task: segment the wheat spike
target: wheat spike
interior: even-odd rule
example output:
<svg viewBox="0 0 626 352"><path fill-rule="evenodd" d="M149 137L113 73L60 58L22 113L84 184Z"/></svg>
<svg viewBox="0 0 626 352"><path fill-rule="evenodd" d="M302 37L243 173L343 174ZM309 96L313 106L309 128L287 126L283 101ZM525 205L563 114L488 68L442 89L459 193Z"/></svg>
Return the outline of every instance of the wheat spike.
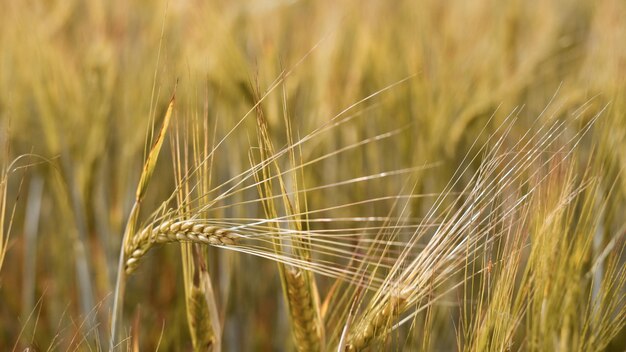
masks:
<svg viewBox="0 0 626 352"><path fill-rule="evenodd" d="M294 336L296 341L296 347L298 351L319 351L321 347L321 333L322 331L314 300L306 280L306 272L299 270L292 270L285 270L285 274L287 285L287 295L292 319Z"/></svg>
<svg viewBox="0 0 626 352"><path fill-rule="evenodd" d="M211 324L209 308L203 290L198 287L194 286L191 290L190 296L188 300L188 309L189 323L191 327L190 331L194 348L194 351L209 351L213 349L215 338Z"/></svg>
<svg viewBox="0 0 626 352"><path fill-rule="evenodd" d="M189 242L217 246L231 246L237 243L238 234L232 231L214 226L201 223L199 221L185 220L178 221L168 220L159 225L154 227L150 226L141 231L133 240L126 250L127 259L125 265L125 270L128 275L136 269L140 258L152 248L154 244L159 244L175 242Z"/></svg>
<svg viewBox="0 0 626 352"><path fill-rule="evenodd" d="M379 337L384 335L389 328L390 323L403 309L406 302L404 298L394 295L387 298L386 302L366 314L364 320L357 326L355 330L348 338L345 350L350 352L362 350L369 346L372 341Z"/></svg>

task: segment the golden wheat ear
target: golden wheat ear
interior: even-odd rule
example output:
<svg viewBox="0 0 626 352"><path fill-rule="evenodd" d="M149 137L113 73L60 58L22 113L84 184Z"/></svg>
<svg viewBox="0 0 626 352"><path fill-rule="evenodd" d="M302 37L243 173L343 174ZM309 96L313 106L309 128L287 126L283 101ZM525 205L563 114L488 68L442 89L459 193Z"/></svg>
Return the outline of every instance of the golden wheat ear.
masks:
<svg viewBox="0 0 626 352"><path fill-rule="evenodd" d="M178 242L183 243L192 243L222 247L225 246L236 246L241 235L236 232L204 223L198 220L168 220L155 227L149 226L140 231L138 235L133 238L130 244L127 248L125 266L125 272L128 274L132 273L138 265L140 259L156 244L174 243Z"/></svg>
<svg viewBox="0 0 626 352"><path fill-rule="evenodd" d="M205 292L200 288L194 285L187 300L187 314L189 322L192 341L194 347L194 351L208 351L212 350L215 342L215 335L212 328L209 309L205 295Z"/></svg>
<svg viewBox="0 0 626 352"><path fill-rule="evenodd" d="M205 258L201 254L199 249L188 246L182 246L188 248L183 248L183 263L187 263L185 271L193 271L193 273L189 273L192 277L185 276L185 298L187 305L187 318L194 351L221 351L222 341L221 335L222 325L219 316L215 295L209 274L204 263ZM192 255L194 259L189 258Z"/></svg>
<svg viewBox="0 0 626 352"><path fill-rule="evenodd" d="M360 324L348 337L345 350L351 352L363 350L371 344L378 337L386 335L391 329L392 325L402 311L406 310L406 298L393 295L387 298L382 306L376 308L368 314L366 319L364 319L364 323Z"/></svg>
<svg viewBox="0 0 626 352"><path fill-rule="evenodd" d="M278 209L282 208L290 220L290 226L299 234L288 239L289 245L279 235L272 238L275 255L282 255L285 245L293 247L294 255L299 261L310 262L309 242L306 237L303 224L304 220L300 218L300 201L297 196L298 192L293 192L295 199L290 198L280 165L277 161L274 147L270 136L269 127L262 108L259 103L255 109L260 157L260 163L255 165L263 165L255 175L258 190L267 219L280 219ZM278 267L281 279L284 297L288 303L295 346L298 351L321 351L325 350L324 327L321 316L318 291L313 273L292 267L279 262ZM297 171L295 151L288 117L284 115L287 128L288 145L291 167ZM282 204L278 204L273 189L276 182L280 188L279 199L282 199ZM277 234L281 232L280 224L270 220L270 225ZM297 188L298 184L297 176L293 173L293 186ZM258 88L255 92L258 101Z"/></svg>

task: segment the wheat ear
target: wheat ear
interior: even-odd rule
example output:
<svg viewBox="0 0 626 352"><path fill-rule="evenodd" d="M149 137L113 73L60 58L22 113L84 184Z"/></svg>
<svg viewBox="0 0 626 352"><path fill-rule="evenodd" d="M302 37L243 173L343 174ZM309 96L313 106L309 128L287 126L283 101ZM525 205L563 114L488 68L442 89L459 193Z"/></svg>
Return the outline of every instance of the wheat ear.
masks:
<svg viewBox="0 0 626 352"><path fill-rule="evenodd" d="M297 351L319 351L321 348L321 337L322 329L318 316L314 298L311 294L311 289L307 281L307 271L289 269L284 271L287 284L287 296L291 313L294 335L296 342Z"/></svg>
<svg viewBox="0 0 626 352"><path fill-rule="evenodd" d="M203 223L196 220L183 220L179 221L167 220L160 225L155 227L150 226L141 231L139 235L135 236L126 249L126 257L125 270L127 274L132 273L136 268L141 257L147 253L155 244L159 244L175 242L189 242L217 246L235 246L240 235L232 231Z"/></svg>
<svg viewBox="0 0 626 352"><path fill-rule="evenodd" d="M124 231L118 264L118 268L113 301L112 315L111 320L111 332L109 342L109 351L113 351L118 337L118 330L123 313L123 302L125 289L126 273L126 260L129 259L128 254L128 249L135 241L136 227L140 212L141 204L154 171L173 113L175 98L175 92L168 106L162 126L157 135L144 163L135 195L135 201L132 208Z"/></svg>
<svg viewBox="0 0 626 352"><path fill-rule="evenodd" d="M348 337L348 341L345 350L350 352L362 350L369 346L372 341L379 337L384 335L390 327L390 322L404 309L406 301L404 298L395 295L388 297L384 303L366 314L364 319Z"/></svg>
<svg viewBox="0 0 626 352"><path fill-rule="evenodd" d="M207 351L212 350L215 341L215 337L211 322L209 309L204 292L201 288L195 286L192 287L188 301L188 311L189 323L191 327L190 331L195 352L196 351Z"/></svg>

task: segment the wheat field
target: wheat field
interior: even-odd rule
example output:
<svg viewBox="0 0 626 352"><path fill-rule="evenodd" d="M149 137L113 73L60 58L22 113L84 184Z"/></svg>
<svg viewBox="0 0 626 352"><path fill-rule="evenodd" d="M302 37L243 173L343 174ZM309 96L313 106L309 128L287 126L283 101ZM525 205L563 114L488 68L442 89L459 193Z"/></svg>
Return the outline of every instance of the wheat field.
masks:
<svg viewBox="0 0 626 352"><path fill-rule="evenodd" d="M626 2L619 0L473 1L179 0L25 0L0 3L0 351L625 351L626 345Z"/></svg>

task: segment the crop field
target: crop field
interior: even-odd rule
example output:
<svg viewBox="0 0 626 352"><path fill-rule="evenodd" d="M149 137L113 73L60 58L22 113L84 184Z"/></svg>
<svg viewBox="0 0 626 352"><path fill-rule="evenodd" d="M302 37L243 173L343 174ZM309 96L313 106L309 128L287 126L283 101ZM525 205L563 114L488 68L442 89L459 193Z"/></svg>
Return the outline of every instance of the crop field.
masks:
<svg viewBox="0 0 626 352"><path fill-rule="evenodd" d="M0 351L626 351L626 2L621 0L472 1L186 0L0 0Z"/></svg>

